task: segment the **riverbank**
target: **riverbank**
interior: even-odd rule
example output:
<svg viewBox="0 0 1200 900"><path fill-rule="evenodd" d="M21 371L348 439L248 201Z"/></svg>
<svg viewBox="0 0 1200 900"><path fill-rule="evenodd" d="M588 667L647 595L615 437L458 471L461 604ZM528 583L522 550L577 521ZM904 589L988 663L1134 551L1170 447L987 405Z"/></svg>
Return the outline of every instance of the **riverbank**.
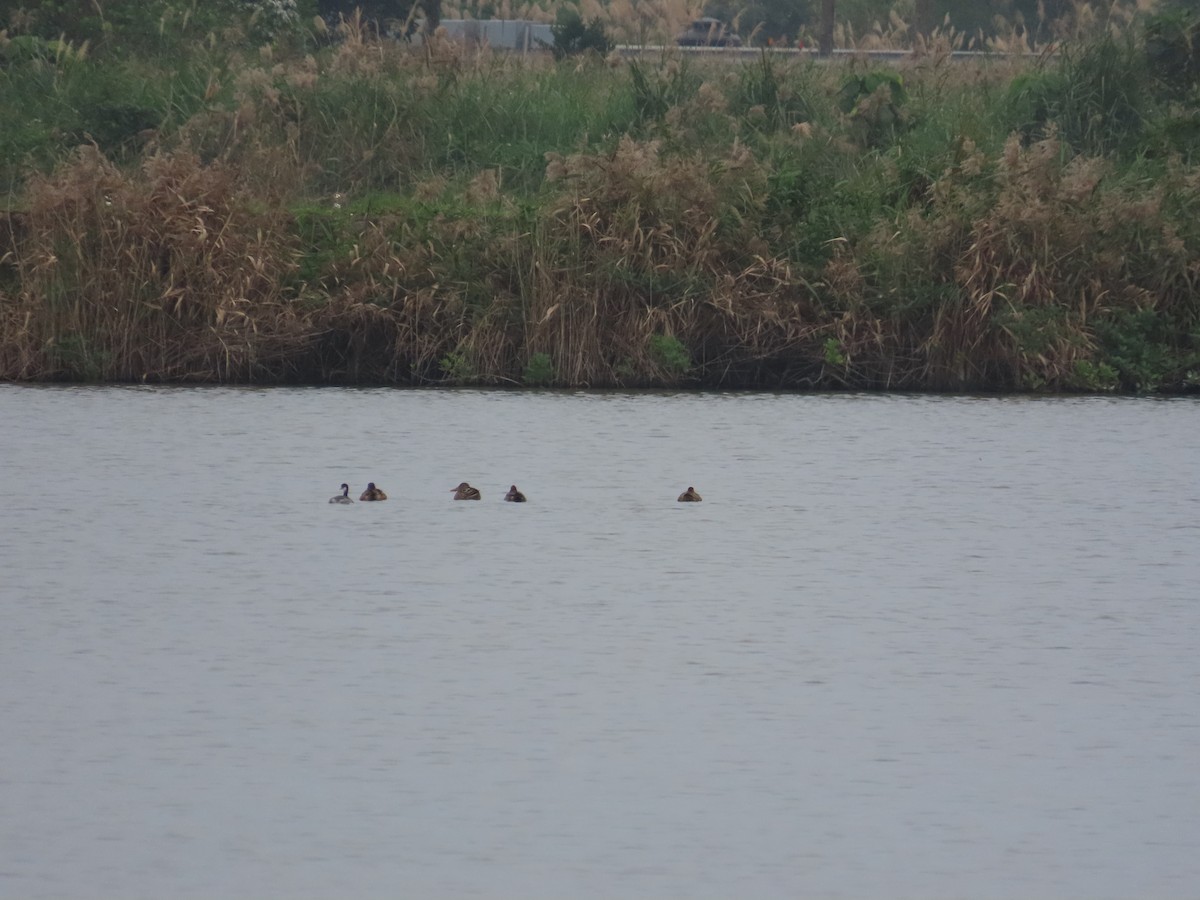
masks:
<svg viewBox="0 0 1200 900"><path fill-rule="evenodd" d="M664 55L655 61L512 59L439 44L419 50L352 34L316 54L207 50L164 64L35 58L5 68L3 120L25 125L3 139L9 213L0 218L0 377L7 380L850 388L923 390L1190 391L1200 386L1200 140L1197 91L1165 93L1138 41L1113 39L1065 53L1056 61L950 63L936 53L881 72L858 60L829 67L767 55L737 67Z"/></svg>

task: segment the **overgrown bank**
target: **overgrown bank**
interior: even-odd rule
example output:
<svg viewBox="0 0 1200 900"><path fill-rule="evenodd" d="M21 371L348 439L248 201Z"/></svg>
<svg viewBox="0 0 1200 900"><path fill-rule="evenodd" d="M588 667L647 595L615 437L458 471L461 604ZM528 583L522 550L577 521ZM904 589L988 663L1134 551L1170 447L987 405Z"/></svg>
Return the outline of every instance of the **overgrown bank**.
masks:
<svg viewBox="0 0 1200 900"><path fill-rule="evenodd" d="M12 210L0 223L0 377L10 379L612 386L841 387L954 390L1194 390L1200 383L1200 108L1194 72L1149 59L1145 38L1111 38L1042 63L957 64L934 52L893 72L768 56L743 65L701 64L668 56L652 62L522 60L462 55L450 45L410 49L353 33L317 54L198 52L172 64L88 60L63 50L10 62L4 69L2 160Z"/></svg>

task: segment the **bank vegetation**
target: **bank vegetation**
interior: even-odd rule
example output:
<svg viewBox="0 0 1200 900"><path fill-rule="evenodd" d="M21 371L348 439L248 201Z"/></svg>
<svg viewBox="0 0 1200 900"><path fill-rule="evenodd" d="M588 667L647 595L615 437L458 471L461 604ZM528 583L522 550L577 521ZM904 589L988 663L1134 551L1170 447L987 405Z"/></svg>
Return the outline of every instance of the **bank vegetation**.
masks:
<svg viewBox="0 0 1200 900"><path fill-rule="evenodd" d="M0 53L0 379L101 381L1045 391L1190 391L1200 386L1200 40L1194 19L1179 12L1043 54L956 62L935 38L895 67L764 53L740 64L665 53L655 58L516 56L470 51L438 39L416 46L378 38L349 20L318 46L208 41L161 58L98 58L81 46L5 36Z"/></svg>

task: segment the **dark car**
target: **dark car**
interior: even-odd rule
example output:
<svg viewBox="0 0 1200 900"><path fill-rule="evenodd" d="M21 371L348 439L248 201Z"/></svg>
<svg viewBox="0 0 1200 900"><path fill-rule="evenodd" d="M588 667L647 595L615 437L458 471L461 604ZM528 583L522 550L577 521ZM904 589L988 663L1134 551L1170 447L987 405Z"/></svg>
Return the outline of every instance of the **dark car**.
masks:
<svg viewBox="0 0 1200 900"><path fill-rule="evenodd" d="M677 46L690 47L742 47L742 40L738 35L732 32L726 24L715 18L705 17L696 20L676 36Z"/></svg>

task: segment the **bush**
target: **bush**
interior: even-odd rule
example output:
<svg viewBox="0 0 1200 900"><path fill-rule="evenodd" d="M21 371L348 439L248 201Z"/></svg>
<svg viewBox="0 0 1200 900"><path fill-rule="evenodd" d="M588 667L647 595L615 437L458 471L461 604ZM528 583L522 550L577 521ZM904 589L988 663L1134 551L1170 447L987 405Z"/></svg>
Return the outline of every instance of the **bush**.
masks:
<svg viewBox="0 0 1200 900"><path fill-rule="evenodd" d="M591 50L601 55L605 55L611 50L613 45L599 19L593 19L590 23L585 25L579 12L572 7L564 6L559 8L552 31L554 38L552 51L556 59L578 54Z"/></svg>
<svg viewBox="0 0 1200 900"><path fill-rule="evenodd" d="M1149 72L1170 96L1178 98L1186 97L1200 85L1200 14L1182 10L1153 16L1146 25L1145 54Z"/></svg>
<svg viewBox="0 0 1200 900"><path fill-rule="evenodd" d="M655 363L669 375L677 377L686 374L691 366L691 357L686 347L676 337L665 335L652 335L649 340L650 354Z"/></svg>
<svg viewBox="0 0 1200 900"><path fill-rule="evenodd" d="M891 143L907 123L903 108L907 96L902 77L894 72L876 71L861 75L854 75L845 80L838 95L838 105L842 112L850 116L850 132L863 147L881 147Z"/></svg>
<svg viewBox="0 0 1200 900"><path fill-rule="evenodd" d="M1174 371L1178 366L1178 355L1172 351L1171 345L1174 330L1166 318L1151 310L1121 311L1097 322L1096 331L1121 384L1125 389L1140 392L1150 391L1173 380Z"/></svg>
<svg viewBox="0 0 1200 900"><path fill-rule="evenodd" d="M446 381L455 384L468 384L474 381L477 376L477 371L466 353L457 351L446 354L439 362L439 366Z"/></svg>
<svg viewBox="0 0 1200 900"><path fill-rule="evenodd" d="M526 385L533 386L547 386L555 382L556 377L552 359L549 354L540 352L532 355L529 360L524 371L523 380Z"/></svg>
<svg viewBox="0 0 1200 900"><path fill-rule="evenodd" d="M1010 107L1017 119L1015 124L1027 139L1037 139L1046 135L1052 127L1078 151L1103 155L1135 151L1155 105L1147 84L1145 57L1130 36L1107 35L1084 46L1064 48L1060 60L1051 67L1014 79L1009 94Z"/></svg>

